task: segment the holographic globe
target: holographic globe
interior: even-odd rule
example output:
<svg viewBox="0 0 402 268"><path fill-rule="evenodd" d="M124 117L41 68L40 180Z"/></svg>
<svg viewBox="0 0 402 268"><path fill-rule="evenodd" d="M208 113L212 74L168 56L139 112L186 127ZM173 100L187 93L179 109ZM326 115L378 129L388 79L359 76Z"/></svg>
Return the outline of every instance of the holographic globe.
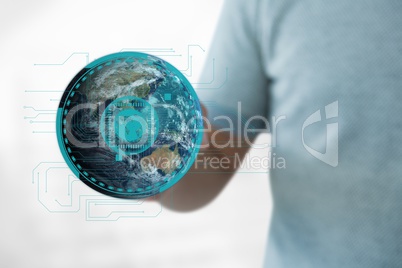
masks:
<svg viewBox="0 0 402 268"><path fill-rule="evenodd" d="M105 56L89 64L74 77L63 94L57 113L56 129L59 145L64 158L75 175L91 188L107 195L124 198L145 198L159 193L171 187L185 175L195 160L202 138L202 117L200 104L193 87L180 71L162 59L144 53L134 52L122 52Z"/></svg>

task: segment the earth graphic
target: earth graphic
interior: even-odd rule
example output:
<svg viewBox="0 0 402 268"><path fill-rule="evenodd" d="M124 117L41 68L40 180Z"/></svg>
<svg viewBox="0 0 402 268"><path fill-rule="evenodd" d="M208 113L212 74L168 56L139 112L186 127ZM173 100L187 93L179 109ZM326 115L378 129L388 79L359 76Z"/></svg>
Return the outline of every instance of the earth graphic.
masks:
<svg viewBox="0 0 402 268"><path fill-rule="evenodd" d="M161 59L144 53L132 52L122 52L103 57L91 63L78 73L70 83L64 93L59 106L56 127L61 152L72 171L84 182L93 189L111 196L126 198L144 198L166 190L177 182L188 170L196 157L202 134L202 118L200 104L193 88L186 78L173 66Z"/></svg>

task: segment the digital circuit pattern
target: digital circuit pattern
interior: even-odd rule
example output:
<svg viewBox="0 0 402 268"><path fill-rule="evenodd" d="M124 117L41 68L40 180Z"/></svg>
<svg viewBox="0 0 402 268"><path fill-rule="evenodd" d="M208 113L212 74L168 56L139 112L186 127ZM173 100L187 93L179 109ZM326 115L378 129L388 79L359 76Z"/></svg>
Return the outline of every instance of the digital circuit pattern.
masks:
<svg viewBox="0 0 402 268"><path fill-rule="evenodd" d="M32 177L29 181L33 184L37 195L37 201L50 213L80 213L88 221L115 221L121 219L144 217L150 218L158 216L162 211L162 206L157 202L145 202L141 200L120 200L97 193L81 182L59 155L41 160L32 170ZM120 49L121 52L128 51L137 51L151 54L169 61L180 70L191 83L196 91L203 90L217 90L225 84L228 78L228 69L216 70L214 58L205 63L211 71L209 77L206 81L199 81L193 78L200 65L196 62L205 59L206 52L199 44L190 44L180 50L171 48L126 48ZM24 120L28 130L32 135L40 137L45 136L52 140L56 138L55 122L56 123L57 106L62 96L64 88L55 88L49 79L39 85L23 90L30 101L23 106L24 112ZM72 77L75 72L93 60L89 52L66 52L67 57L60 60L56 59L51 62L35 62L32 67L36 76L47 77L51 73L65 72L67 76ZM215 105L212 99L203 103L207 107ZM119 157L118 153L113 157Z"/></svg>

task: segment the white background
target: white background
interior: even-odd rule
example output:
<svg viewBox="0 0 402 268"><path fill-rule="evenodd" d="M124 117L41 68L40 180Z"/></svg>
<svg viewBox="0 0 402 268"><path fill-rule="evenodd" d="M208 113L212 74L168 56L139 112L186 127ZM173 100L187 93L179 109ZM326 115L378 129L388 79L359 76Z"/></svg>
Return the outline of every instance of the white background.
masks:
<svg viewBox="0 0 402 268"><path fill-rule="evenodd" d="M31 106L47 110L57 109L57 101L49 101L49 97L40 93L28 93L27 90L63 90L71 79L86 63L84 55L76 55L61 66L35 66L34 63L63 63L73 52L88 52L90 61L106 54L119 51L123 48L174 48L182 57L165 57L181 70L186 67L187 45L192 44L200 45L207 53L223 0L206 0L96 1L2 1L0 3L0 83L1 89L0 124L0 183L0 268L15 267L115 267L258 267L262 265L271 207L267 173L238 173L218 197L206 207L190 213L180 213L164 209L156 218L130 218L113 221L87 221L82 213L50 213L37 201L37 188L31 183L32 171L40 161L62 161L54 133L32 133L39 128L23 118L33 112L23 106ZM204 51L193 47L194 51L194 74L188 79L195 82L203 64ZM253 154L263 156L267 150L254 150ZM53 131L54 125L39 125ZM57 92L50 96L60 99L61 93ZM42 120L54 120L54 116L50 115Z"/></svg>

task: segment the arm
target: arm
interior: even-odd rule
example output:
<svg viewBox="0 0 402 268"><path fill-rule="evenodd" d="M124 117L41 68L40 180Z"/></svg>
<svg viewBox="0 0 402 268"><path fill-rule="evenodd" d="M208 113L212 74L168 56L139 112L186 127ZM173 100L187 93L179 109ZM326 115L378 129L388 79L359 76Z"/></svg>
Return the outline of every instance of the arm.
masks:
<svg viewBox="0 0 402 268"><path fill-rule="evenodd" d="M235 173L239 163L242 160L249 149L248 143L241 139L241 147L237 147L237 138L233 138L236 142L235 147L224 146L224 148L218 148L213 145L221 145L227 142L231 137L229 132L221 132L217 135L213 136L214 130L208 132L204 132L203 144L206 148L201 148L197 158L190 170L179 182L167 191L162 193L158 197L160 202L165 206L173 210L186 211L194 210L204 206L211 202L219 194ZM206 114L205 108L203 107L204 114Z"/></svg>
<svg viewBox="0 0 402 268"><path fill-rule="evenodd" d="M212 131L206 132L203 139L208 141L210 146L201 150L194 166L177 184L159 196L163 205L175 210L186 211L199 208L207 204L215 198L225 186L236 171L235 164L239 164L249 149L249 143L244 141L245 137L231 136L229 132L223 132L221 128L228 127L227 122L221 124L224 120L214 120L215 118L224 116L230 118L232 122L233 133L237 133L239 128L244 128L244 123L249 118L256 115L266 117L268 97L267 91L268 81L264 69L264 65L261 61L258 24L258 1L228 0L224 4L203 73L198 84L197 93L201 101L209 104L207 115L205 108L203 114L212 124ZM212 162L208 163L208 157L220 159L226 156L230 161L228 168L212 168ZM235 146L225 146L221 149L214 145L214 141L219 140L223 143L215 142L219 144L225 143L230 139L236 140ZM265 127L258 123L254 125L260 129ZM241 111L241 120L237 120L240 109ZM237 138L241 139L241 146L238 146ZM214 130L218 130L219 134L214 136ZM241 102L241 109L237 106Z"/></svg>

